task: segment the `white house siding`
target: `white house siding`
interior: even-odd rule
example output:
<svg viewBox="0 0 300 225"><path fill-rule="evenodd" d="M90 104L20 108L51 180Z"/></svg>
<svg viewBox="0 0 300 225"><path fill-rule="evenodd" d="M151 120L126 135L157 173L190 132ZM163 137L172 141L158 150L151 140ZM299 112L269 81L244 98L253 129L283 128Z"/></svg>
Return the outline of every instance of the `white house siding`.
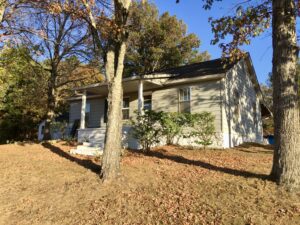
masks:
<svg viewBox="0 0 300 225"><path fill-rule="evenodd" d="M69 116L69 126L72 127L75 120L79 119L80 121L81 113L81 101L74 101L70 103Z"/></svg>
<svg viewBox="0 0 300 225"><path fill-rule="evenodd" d="M127 97L129 97L129 114L130 118L134 116L135 115L135 111L138 110L138 96L137 92L136 94L134 93L130 93L132 94L124 94L124 98Z"/></svg>
<svg viewBox="0 0 300 225"><path fill-rule="evenodd" d="M215 117L215 127L217 132L221 132L221 95L220 97L221 91L221 80L214 80L210 81L201 82L196 84L188 84L176 86L161 90L156 91L152 93L152 106L153 110L159 111L172 112L178 112L179 108L179 101L178 97L179 89L185 87L190 87L191 91L191 113L198 113L206 111L212 113Z"/></svg>
<svg viewBox="0 0 300 225"><path fill-rule="evenodd" d="M87 104L90 104L90 111L89 118L88 127L95 128L100 127L104 122L104 99L96 98L94 99L89 99L87 100ZM81 105L81 101L75 101L70 103L70 108L69 123L71 127L76 119L80 119Z"/></svg>
<svg viewBox="0 0 300 225"><path fill-rule="evenodd" d="M173 88L168 88L161 90L154 91L152 94L152 109L156 111L174 112L178 112L178 87L171 87Z"/></svg>
<svg viewBox="0 0 300 225"><path fill-rule="evenodd" d="M260 101L252 81L251 81L248 69L246 63L242 60L227 72L225 80L223 80L225 89L224 92L224 107L222 111L224 139L224 143L229 146L224 147L231 147L236 146L245 142L255 142L262 143L263 139L262 132L262 123L261 116ZM254 104L256 107L256 114L255 109Z"/></svg>
<svg viewBox="0 0 300 225"><path fill-rule="evenodd" d="M100 127L104 121L104 99L100 99L96 98L98 99L93 99L87 100L87 103L90 104L89 127L94 128Z"/></svg>
<svg viewBox="0 0 300 225"><path fill-rule="evenodd" d="M191 87L191 113L211 112L215 117L215 121L216 137L211 147L219 148L223 148L222 118L222 97L221 95L223 86L221 80L212 80L210 81L203 81L196 84L186 84L155 91L152 94L152 109L157 111L174 112L178 112L179 108L179 96L178 98L179 89L185 87ZM191 139L185 139L181 138L177 144L184 145L191 145L195 146L195 140Z"/></svg>

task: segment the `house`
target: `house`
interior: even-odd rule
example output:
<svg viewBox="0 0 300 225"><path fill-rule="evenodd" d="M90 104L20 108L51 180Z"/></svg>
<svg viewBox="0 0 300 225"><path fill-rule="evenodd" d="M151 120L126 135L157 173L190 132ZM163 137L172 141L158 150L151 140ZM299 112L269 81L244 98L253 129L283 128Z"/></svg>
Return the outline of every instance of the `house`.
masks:
<svg viewBox="0 0 300 225"><path fill-rule="evenodd" d="M236 63L225 65L221 59L217 59L193 64L165 70L141 76L134 76L123 79L123 132L124 136L128 136L128 132L130 128L128 121L134 114L135 110L149 109L158 111L175 112L183 112L198 113L204 111L208 111L215 115L216 139L211 147L224 148L228 148L239 145L245 142L252 142L263 143L262 115L270 113L263 103L263 96L249 55ZM104 142L107 117L107 106L106 99L108 91L106 82L103 82L74 89L77 96L69 99L70 103L70 114L69 121L71 127L76 123L80 125L78 131L78 141L81 142L88 140L92 143L103 146ZM138 148L138 142L131 137L126 137L124 143L128 148ZM190 140L183 139L178 143L184 145L190 145L194 143Z"/></svg>

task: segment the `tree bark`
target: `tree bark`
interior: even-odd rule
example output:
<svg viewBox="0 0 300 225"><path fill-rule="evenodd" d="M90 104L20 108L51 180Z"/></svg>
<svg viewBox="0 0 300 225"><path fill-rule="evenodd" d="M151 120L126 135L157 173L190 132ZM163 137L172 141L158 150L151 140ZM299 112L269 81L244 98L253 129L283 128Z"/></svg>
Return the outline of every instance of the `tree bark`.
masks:
<svg viewBox="0 0 300 225"><path fill-rule="evenodd" d="M106 74L112 78L108 82L109 89L108 100L108 120L106 128L106 135L104 152L102 162L101 174L100 175L103 181L110 180L114 179L119 176L120 172L120 166L121 144L121 131L122 127L121 112L121 108L123 92L122 87L122 68L119 68L123 63L122 59L118 62L119 72L116 72L115 76L111 76L114 72L114 62L115 54L112 50L107 53ZM126 49L125 43L123 43L119 54L119 59L124 57Z"/></svg>
<svg viewBox="0 0 300 225"><path fill-rule="evenodd" d="M123 96L122 81L124 65L124 61L126 50L126 42L128 37L127 32L125 29L129 7L132 0L114 0L115 14L115 22L122 32L117 31L117 34L111 42L112 43L107 53L106 60L106 76L108 83L108 119L106 133L104 152L102 160L102 167L100 176L104 182L116 179L120 173L120 164L122 129L122 122L121 118L122 114L122 98Z"/></svg>
<svg viewBox="0 0 300 225"><path fill-rule="evenodd" d="M0 23L2 23L4 18L4 14L7 6L7 0L0 0Z"/></svg>
<svg viewBox="0 0 300 225"><path fill-rule="evenodd" d="M48 82L47 101L47 111L45 124L43 140L51 140L51 138L50 125L54 117L54 113L56 101L55 94L55 87L57 75L57 72L52 70L51 72L50 79Z"/></svg>
<svg viewBox="0 0 300 225"><path fill-rule="evenodd" d="M298 51L296 39L296 15L295 0L273 0L273 19L272 23L273 49L273 83L274 89L273 93L274 109L275 142L275 146L271 176L281 185L291 190L300 187L300 127L298 89L297 78L296 74L297 58Z"/></svg>

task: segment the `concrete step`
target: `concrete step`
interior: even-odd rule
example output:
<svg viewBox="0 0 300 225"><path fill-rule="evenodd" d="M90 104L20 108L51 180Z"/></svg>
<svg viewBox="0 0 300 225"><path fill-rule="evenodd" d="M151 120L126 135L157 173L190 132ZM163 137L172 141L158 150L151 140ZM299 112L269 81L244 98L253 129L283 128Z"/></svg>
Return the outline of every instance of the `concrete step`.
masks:
<svg viewBox="0 0 300 225"><path fill-rule="evenodd" d="M86 146L80 145L75 149L71 149L70 153L73 154L77 154L89 156L98 156L103 154L103 149L99 147Z"/></svg>

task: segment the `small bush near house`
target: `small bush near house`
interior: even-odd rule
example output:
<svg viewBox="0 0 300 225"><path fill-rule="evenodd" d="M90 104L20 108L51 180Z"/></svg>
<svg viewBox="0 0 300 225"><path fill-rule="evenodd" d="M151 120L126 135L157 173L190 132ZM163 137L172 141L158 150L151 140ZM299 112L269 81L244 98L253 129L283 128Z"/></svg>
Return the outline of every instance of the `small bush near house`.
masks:
<svg viewBox="0 0 300 225"><path fill-rule="evenodd" d="M161 121L164 113L162 112L157 112L149 110L148 110L143 113L145 114L140 114L136 111L136 118L131 120L131 121L133 128L133 137L139 140L139 141L142 146L143 150L148 151L150 151L151 146L160 142L162 135L162 125Z"/></svg>
<svg viewBox="0 0 300 225"><path fill-rule="evenodd" d="M188 124L188 119L187 121L188 115L184 113L163 113L163 116L161 121L162 123L162 133L166 138L166 143L169 145L173 144L177 144L180 137L181 138L183 135L183 130ZM177 138L177 141L174 140Z"/></svg>
<svg viewBox="0 0 300 225"><path fill-rule="evenodd" d="M179 139L183 137L186 138L196 138L195 144L196 143L205 147L212 144L215 133L214 121L215 117L211 113L207 112L193 114L185 113L175 113L157 112L149 110L142 114L144 115L136 113L136 119L132 120L131 121L133 128L133 137L139 140L139 141L142 146L143 150L149 151L152 146L161 142L162 138L166 138L166 144L177 144Z"/></svg>
<svg viewBox="0 0 300 225"><path fill-rule="evenodd" d="M213 143L213 138L215 135L215 128L214 124L215 116L208 112L203 112L201 113L191 114L191 126L190 137L195 137L196 139L196 143L203 146L205 148Z"/></svg>

